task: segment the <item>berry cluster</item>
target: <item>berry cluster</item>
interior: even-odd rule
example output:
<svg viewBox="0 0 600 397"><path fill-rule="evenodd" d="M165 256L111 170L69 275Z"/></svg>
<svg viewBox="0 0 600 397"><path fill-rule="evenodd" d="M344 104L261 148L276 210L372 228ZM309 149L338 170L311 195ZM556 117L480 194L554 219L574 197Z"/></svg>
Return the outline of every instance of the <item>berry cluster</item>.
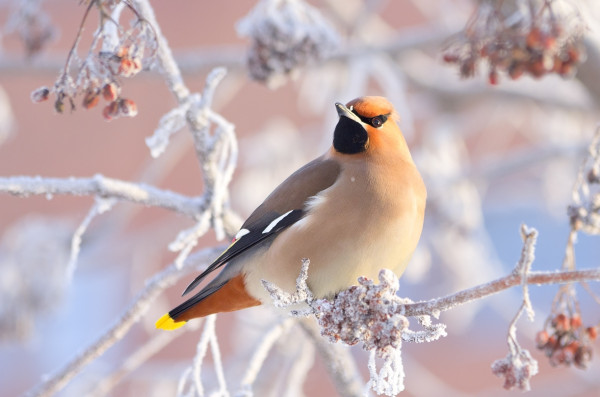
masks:
<svg viewBox="0 0 600 397"><path fill-rule="evenodd" d="M570 316L564 313L560 313L552 316L549 322L549 328L538 332L536 336L536 342L538 349L543 350L546 356L549 357L550 364L554 366L563 365L569 366L572 364L579 368L585 369L592 357L592 342L596 339L599 327L595 326L583 327L581 316L577 312Z"/></svg>
<svg viewBox="0 0 600 397"><path fill-rule="evenodd" d="M126 31L118 28L112 37L107 32L113 32L102 25L95 33L94 41L85 59L80 60L76 53L82 30L79 31L75 43L68 56L66 65L52 88L44 87L39 88L32 92L31 97L34 104L48 100L52 93L55 97L54 108L59 113L63 113L67 104L71 111L75 110L78 102L86 109L90 109L98 105L101 97L110 103L104 107L102 114L107 121L121 116L134 117L137 113L137 105L133 100L122 97L120 93L121 89L120 79L134 76L143 69L143 63L147 63L149 58L153 57L157 46L156 37L152 28L145 20L141 19L129 3L124 3L135 16L132 28ZM101 18L102 24L117 23L107 15L117 3L105 2L98 9L106 18ZM92 5L101 0L97 0L90 3L83 19L87 17ZM96 51L99 46L101 50ZM102 45L97 44L102 41Z"/></svg>
<svg viewBox="0 0 600 397"><path fill-rule="evenodd" d="M509 353L505 358L497 360L492 364L492 371L496 376L504 378L503 388L510 390L517 388L523 391L530 391L530 379L539 372L538 365L536 360L531 357L529 351L520 349L515 354Z"/></svg>
<svg viewBox="0 0 600 397"><path fill-rule="evenodd" d="M266 83L272 87L282 84L288 76L300 68L320 60L332 53L338 45L339 39L337 34L317 9L303 1L279 0L261 0L250 13L238 23L238 31L240 35L249 37L253 42L247 56L248 69L251 79Z"/></svg>
<svg viewBox="0 0 600 397"><path fill-rule="evenodd" d="M552 11L552 1L545 1L537 11L532 5L528 14L504 16L499 7L483 2L462 33L450 43L443 56L445 62L458 65L461 76L467 78L475 75L478 62L484 60L488 62L488 80L491 85L499 84L499 72L505 72L513 81L525 74L538 78L548 74L557 74L563 77L571 77L575 74L577 65L584 60L585 55L582 43L583 27L579 15L566 15L560 16ZM518 20L510 24L509 20Z"/></svg>
<svg viewBox="0 0 600 397"><path fill-rule="evenodd" d="M87 88L83 95L82 106L88 110L98 105L101 97L110 103L103 108L103 115L106 120L110 120L122 116L133 117L137 115L137 106L133 100L120 97L120 88L115 81L103 85L102 87L94 86ZM48 100L50 95L51 91L48 87L41 87L32 92L31 98L34 103L42 102ZM72 97L68 97L65 93L58 93L55 103L55 110L61 114L64 110L65 99L69 101L72 110L76 108Z"/></svg>
<svg viewBox="0 0 600 397"><path fill-rule="evenodd" d="M366 350L371 350L375 349L381 354L391 349L398 349L402 343L402 332L408 328L408 319L398 314L399 300L394 296L397 289L397 278L389 271L382 271L379 276L379 285L366 278L360 277L358 281L360 285L352 286L348 289L339 293L333 302L321 300L317 303L318 321L321 327L323 336L327 336L332 342L341 341L349 345L353 345L362 341Z"/></svg>

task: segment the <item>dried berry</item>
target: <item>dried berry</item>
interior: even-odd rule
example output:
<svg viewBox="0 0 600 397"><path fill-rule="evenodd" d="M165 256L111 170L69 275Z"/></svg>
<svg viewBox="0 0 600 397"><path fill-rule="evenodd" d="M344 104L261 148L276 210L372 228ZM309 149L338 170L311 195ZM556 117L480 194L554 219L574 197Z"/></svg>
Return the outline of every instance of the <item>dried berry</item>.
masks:
<svg viewBox="0 0 600 397"><path fill-rule="evenodd" d="M102 94L105 100L109 101L113 101L116 100L119 94L119 88L117 84L113 82L104 85L102 89Z"/></svg>
<svg viewBox="0 0 600 397"><path fill-rule="evenodd" d="M58 113L63 113L64 111L64 101L62 98L58 98L55 102L54 105L55 111Z"/></svg>
<svg viewBox="0 0 600 397"><path fill-rule="evenodd" d="M135 117L137 114L137 106L134 101L133 101L129 99L121 99L118 101L119 105L119 110L121 115L129 117Z"/></svg>
<svg viewBox="0 0 600 397"><path fill-rule="evenodd" d="M565 332L569 330L570 328L570 321L568 317L563 313L558 313L552 320L552 326L559 332Z"/></svg>
<svg viewBox="0 0 600 397"><path fill-rule="evenodd" d="M100 94L98 89L89 89L86 93L82 102L83 108L84 106L87 110L97 105L99 101L100 98Z"/></svg>
<svg viewBox="0 0 600 397"><path fill-rule="evenodd" d="M32 92L31 95L31 100L35 103L39 103L45 101L49 98L50 91L48 87L40 87Z"/></svg>
<svg viewBox="0 0 600 397"><path fill-rule="evenodd" d="M123 58L120 62L119 66L118 71L119 74L125 77L130 77L133 73L133 68L134 68L133 64L131 60L127 58Z"/></svg>
<svg viewBox="0 0 600 397"><path fill-rule="evenodd" d="M585 331L588 338L593 341L594 340L597 338L597 327L587 327Z"/></svg>
<svg viewBox="0 0 600 397"><path fill-rule="evenodd" d="M575 354L574 358L574 362L577 367L582 369L586 369L592 357L592 350L591 346L587 345L583 345L578 348Z"/></svg>
<svg viewBox="0 0 600 397"><path fill-rule="evenodd" d="M578 313L575 313L570 319L570 325L571 329L575 329L574 330L579 328L582 326L582 322L581 317Z"/></svg>
<svg viewBox="0 0 600 397"><path fill-rule="evenodd" d="M103 117L108 121L119 116L119 105L118 101L114 101L109 104L103 109Z"/></svg>
<svg viewBox="0 0 600 397"><path fill-rule="evenodd" d="M548 343L549 339L550 338L548 333L546 330L542 330L537 333L535 338L537 347L540 349L544 347Z"/></svg>

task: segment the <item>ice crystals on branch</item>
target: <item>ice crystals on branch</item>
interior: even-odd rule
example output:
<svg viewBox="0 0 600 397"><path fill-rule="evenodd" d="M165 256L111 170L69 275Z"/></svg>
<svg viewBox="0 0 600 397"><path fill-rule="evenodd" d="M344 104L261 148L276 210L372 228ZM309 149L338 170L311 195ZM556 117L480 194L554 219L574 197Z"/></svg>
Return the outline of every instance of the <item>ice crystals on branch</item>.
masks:
<svg viewBox="0 0 600 397"><path fill-rule="evenodd" d="M247 58L247 62L250 76L255 80L264 82L273 88L284 83L287 77L297 69L324 58L333 52L339 44L339 36L318 10L301 0L261 0L253 10L238 23L237 28L239 35L251 38L252 42Z"/></svg>
<svg viewBox="0 0 600 397"><path fill-rule="evenodd" d="M296 290L292 295L284 291L276 285L266 280L262 280L262 284L269 294L275 307L282 308L288 307L296 305L306 304L310 306L314 301L314 297L306 282L308 277L308 269L311 262L305 258L302 261L302 265L300 273L296 281ZM305 310L291 310L291 314L295 316L307 316L314 312L310 308Z"/></svg>
<svg viewBox="0 0 600 397"><path fill-rule="evenodd" d="M338 293L332 300L324 299L314 299L312 294L306 283L308 274L309 260L303 258L301 272L297 280L296 292L289 294L270 282L263 280L263 284L272 297L275 307L286 307L304 304L308 306L306 310L291 309L291 315L305 315L314 314L321 328L321 334L326 337L333 343L340 341L348 345L354 345L362 341L364 349L371 352L369 364L370 376L369 387L378 393L393 396L404 389L404 373L401 357L402 342L430 342L446 335L445 324L432 324L430 316L416 316L424 330L414 331L409 329L409 319L402 314L404 305L413 301L398 297L396 293L398 289L398 278L392 271L384 269L379 272L379 285L365 277L358 278L358 284ZM376 358L384 360L381 368L377 371Z"/></svg>
<svg viewBox="0 0 600 397"><path fill-rule="evenodd" d="M510 351L505 358L497 360L492 364L492 372L499 377L504 377L504 388L510 390L517 386L521 390L526 391L530 391L530 378L538 373L538 365L536 360L532 358L528 351L519 348L515 355Z"/></svg>
<svg viewBox="0 0 600 397"><path fill-rule="evenodd" d="M499 377L504 377L504 388L510 390L517 387L521 390L526 391L530 390L529 380L538 373L538 364L536 360L531 357L530 353L526 349L522 349L517 340L516 333L516 324L522 313L527 312L529 320L533 321L534 315L529 296L526 280L531 268L534 258L534 252L538 234L537 230L523 225L521 227L521 234L523 241L523 247L521 252L521 256L513 272L520 275L522 279L523 297L522 305L509 325L508 340L509 352L505 358L497 360L492 363L492 372Z"/></svg>

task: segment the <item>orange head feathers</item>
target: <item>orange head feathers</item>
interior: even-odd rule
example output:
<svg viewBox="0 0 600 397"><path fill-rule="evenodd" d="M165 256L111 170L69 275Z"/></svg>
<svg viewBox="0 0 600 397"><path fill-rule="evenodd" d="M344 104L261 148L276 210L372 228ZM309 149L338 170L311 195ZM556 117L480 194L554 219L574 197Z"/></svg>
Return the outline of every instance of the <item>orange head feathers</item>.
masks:
<svg viewBox="0 0 600 397"><path fill-rule="evenodd" d="M405 155L410 156L405 140L397 124L399 118L392 105L386 98L375 96L365 96L353 100L344 105L336 102L336 107L340 118L334 133L333 149L340 154L354 154L363 153L367 155L379 156L386 152L395 152L399 150Z"/></svg>

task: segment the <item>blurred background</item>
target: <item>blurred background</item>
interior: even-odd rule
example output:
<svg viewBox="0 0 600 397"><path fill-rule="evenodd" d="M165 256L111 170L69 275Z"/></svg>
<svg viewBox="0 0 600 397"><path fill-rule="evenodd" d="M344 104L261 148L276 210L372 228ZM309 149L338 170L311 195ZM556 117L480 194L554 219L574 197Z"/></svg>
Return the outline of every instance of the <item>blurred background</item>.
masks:
<svg viewBox="0 0 600 397"><path fill-rule="evenodd" d="M486 2L472 0L315 0L309 2L323 17L308 21L292 14L283 26L306 23L318 39L314 50L323 59L292 67L291 75L262 76L268 83L251 78L246 58L253 54L248 36L260 18L238 23L258 5L254 0L152 2L158 23L184 74L185 83L192 92L201 92L210 69L223 65L229 72L215 92L213 109L234 124L239 143L239 161L230 187L231 206L242 218L248 215L278 183L300 166L327 150L337 118L334 105L364 95L388 96L401 116L401 127L428 188L428 208L422 241L402 281L399 294L420 301L448 294L509 274L519 258L522 244L519 231L522 222L540 231L533 270L560 269L570 228L567 213L578 171L598 122L600 51L600 6L592 0L578 2L579 15L570 2L553 1L557 14L582 21L587 59L570 79L551 73L536 79L527 74L515 80L500 72L498 85L490 85L486 61L482 61L474 78L461 78L460 65L443 62L443 51L465 38L459 34L467 22ZM83 239L79 262L71 284L63 279L73 233L93 204L93 198L69 196L14 197L0 194L0 388L5 396L21 395L80 353L116 321L147 280L176 258L167 248L181 230L192 226L193 221L164 209L121 203L93 220ZM0 1L1 44L0 63L0 176L89 177L98 174L127 181L142 182L190 196L202 195L202 172L187 129L177 133L163 155L153 160L144 141L176 102L158 72L144 71L122 82L122 95L137 102L138 117L104 121L101 107L56 113L51 101L34 105L29 94L40 86L52 86L64 64L87 5L71 1ZM522 393L502 389L503 380L492 375L490 363L505 356L508 325L521 304L521 290L515 289L443 313L440 320L448 325L448 336L432 343L403 346L407 396L489 396ZM149 311L122 340L87 367L59 395L176 396L178 380L193 359L201 330L186 331L114 385L105 382L140 348L156 338L155 320L176 304L191 275L160 296ZM255 385L255 396L328 396L337 394L319 356L295 327L276 344ZM518 340L539 361L540 373L532 379L530 395L597 396L600 390L599 363L594 359L587 370L551 366L533 340L549 314L558 286L531 287L536 322L518 322ZM235 391L252 347L275 317L267 308L254 308L238 313L218 315L217 328L228 385ZM596 267L600 250L597 238L580 233L575 249L579 267ZM593 295L577 287L584 326L598 324L600 315ZM44 48L31 56L32 43L18 26L29 20L40 33ZM99 20L93 11L86 22L79 55L84 57ZM301 359L309 369L305 383L290 375L291 363ZM209 354L202 376L208 391L216 384ZM366 354L357 346L352 351L365 380L368 375ZM200 239L199 248L217 245L213 232ZM504 1L518 15L530 2ZM305 2L292 1L299 10Z"/></svg>

